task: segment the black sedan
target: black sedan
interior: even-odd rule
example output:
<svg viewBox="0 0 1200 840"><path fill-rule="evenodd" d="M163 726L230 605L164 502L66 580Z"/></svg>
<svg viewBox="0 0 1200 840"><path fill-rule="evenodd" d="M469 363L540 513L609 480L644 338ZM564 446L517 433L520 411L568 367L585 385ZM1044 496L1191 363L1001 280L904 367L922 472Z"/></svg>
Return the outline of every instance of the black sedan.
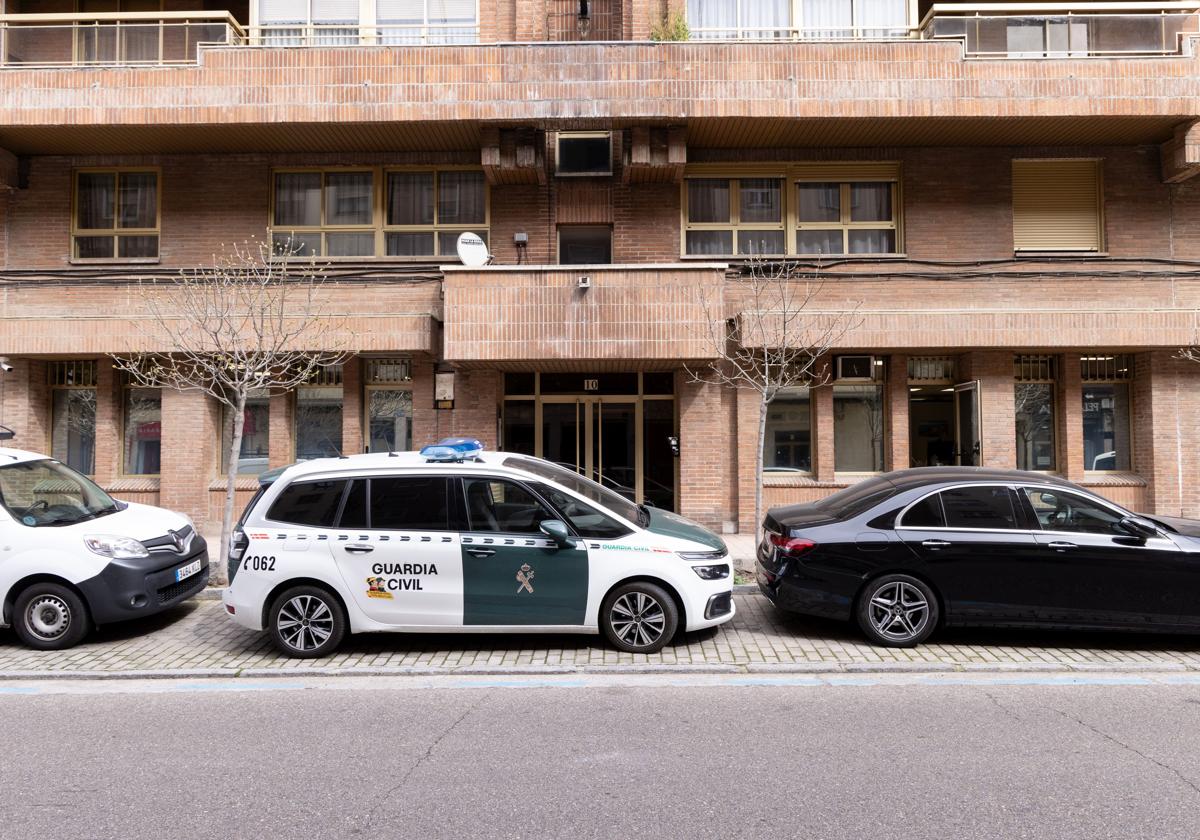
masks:
<svg viewBox="0 0 1200 840"><path fill-rule="evenodd" d="M772 508L764 519L765 536L758 549L757 578L760 589L779 609L842 620L854 619L873 644L913 647L941 626L1030 626L1078 629L1111 628L1171 632L1200 631L1200 521L1134 514L1069 482L1039 473L963 467L932 467L898 471L866 480L815 503Z"/></svg>

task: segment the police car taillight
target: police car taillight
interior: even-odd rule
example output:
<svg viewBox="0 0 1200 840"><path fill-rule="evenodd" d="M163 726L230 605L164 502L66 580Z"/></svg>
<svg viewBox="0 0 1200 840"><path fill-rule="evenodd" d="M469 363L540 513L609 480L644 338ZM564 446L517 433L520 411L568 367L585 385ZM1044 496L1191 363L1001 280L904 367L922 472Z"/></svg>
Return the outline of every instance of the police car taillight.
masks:
<svg viewBox="0 0 1200 840"><path fill-rule="evenodd" d="M806 553L812 550L816 547L816 543L808 539L788 537L782 534L770 533L769 538L770 543L777 548L784 554L795 557Z"/></svg>
<svg viewBox="0 0 1200 840"><path fill-rule="evenodd" d="M227 565L228 581L232 583L240 566L241 560L249 544L249 540L243 530L239 527L233 531Z"/></svg>

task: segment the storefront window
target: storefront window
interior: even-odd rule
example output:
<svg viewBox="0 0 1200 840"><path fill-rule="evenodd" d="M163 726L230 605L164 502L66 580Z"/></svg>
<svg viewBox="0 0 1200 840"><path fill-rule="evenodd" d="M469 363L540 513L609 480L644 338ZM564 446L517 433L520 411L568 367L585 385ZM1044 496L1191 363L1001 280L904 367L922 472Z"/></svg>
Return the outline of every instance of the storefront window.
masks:
<svg viewBox="0 0 1200 840"><path fill-rule="evenodd" d="M1034 383L1018 382L1015 386L1015 412L1017 468L1024 470L1053 471L1056 465L1055 449L1054 386L1050 383Z"/></svg>
<svg viewBox="0 0 1200 840"><path fill-rule="evenodd" d="M332 386L304 386L297 389L296 396L295 418L296 440L295 447L297 461L326 457L335 457L342 454L343 389L340 385Z"/></svg>
<svg viewBox="0 0 1200 840"><path fill-rule="evenodd" d="M161 470L160 456L161 452L161 392L156 389L128 387L125 389L123 438L124 444L123 472L127 475L158 475Z"/></svg>
<svg viewBox="0 0 1200 840"><path fill-rule="evenodd" d="M1127 471L1131 469L1130 446L1130 427L1131 415L1128 383L1084 383L1082 394L1084 465L1087 470Z"/></svg>
<svg viewBox="0 0 1200 840"><path fill-rule="evenodd" d="M878 472L884 470L883 446L884 434L883 391L881 385L875 384L833 385L835 470L841 472Z"/></svg>
<svg viewBox="0 0 1200 840"><path fill-rule="evenodd" d="M810 394L808 387L786 388L769 404L768 409L764 443L763 462L764 470L778 472L800 471L809 472L812 468L811 445L812 422Z"/></svg>
<svg viewBox="0 0 1200 840"><path fill-rule="evenodd" d="M503 451L531 455L536 455L535 428L535 403L531 400L505 400L503 422Z"/></svg>
<svg viewBox="0 0 1200 840"><path fill-rule="evenodd" d="M53 393L52 422L52 457L84 474L94 474L95 425L96 421L96 390L92 388L75 388L71 389L55 389Z"/></svg>
<svg viewBox="0 0 1200 840"><path fill-rule="evenodd" d="M268 466L269 444L269 395L264 391L255 393L247 398L243 419L242 437L236 474L245 475L256 475L266 470ZM222 448L221 452L222 472L227 472L232 430L227 419L222 425Z"/></svg>
<svg viewBox="0 0 1200 840"><path fill-rule="evenodd" d="M369 452L387 452L406 451L412 448L411 424L412 420L412 392L407 389L373 388L368 391Z"/></svg>

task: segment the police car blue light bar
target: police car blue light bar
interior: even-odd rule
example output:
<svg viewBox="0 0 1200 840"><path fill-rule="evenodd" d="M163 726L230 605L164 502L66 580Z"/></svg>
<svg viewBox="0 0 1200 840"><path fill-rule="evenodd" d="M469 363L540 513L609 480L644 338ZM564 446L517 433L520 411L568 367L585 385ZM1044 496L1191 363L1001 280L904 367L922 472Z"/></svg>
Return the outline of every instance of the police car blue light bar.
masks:
<svg viewBox="0 0 1200 840"><path fill-rule="evenodd" d="M477 458L482 452L484 448L481 440L470 438L446 438L433 445L422 448L419 454L432 462L440 462L463 461Z"/></svg>

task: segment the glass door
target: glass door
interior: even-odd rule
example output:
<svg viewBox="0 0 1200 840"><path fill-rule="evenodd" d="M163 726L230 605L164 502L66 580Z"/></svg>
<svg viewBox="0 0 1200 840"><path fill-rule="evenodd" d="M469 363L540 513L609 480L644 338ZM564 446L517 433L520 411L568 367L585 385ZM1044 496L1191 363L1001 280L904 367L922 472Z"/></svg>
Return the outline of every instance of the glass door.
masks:
<svg viewBox="0 0 1200 840"><path fill-rule="evenodd" d="M641 497L640 476L637 461L637 402L607 402L601 398L591 402L591 446L590 459L591 471L589 477L607 487L634 501Z"/></svg>
<svg viewBox="0 0 1200 840"><path fill-rule="evenodd" d="M960 384L954 386L956 406L957 459L960 466L980 466L982 462L981 436L980 383L979 380Z"/></svg>

